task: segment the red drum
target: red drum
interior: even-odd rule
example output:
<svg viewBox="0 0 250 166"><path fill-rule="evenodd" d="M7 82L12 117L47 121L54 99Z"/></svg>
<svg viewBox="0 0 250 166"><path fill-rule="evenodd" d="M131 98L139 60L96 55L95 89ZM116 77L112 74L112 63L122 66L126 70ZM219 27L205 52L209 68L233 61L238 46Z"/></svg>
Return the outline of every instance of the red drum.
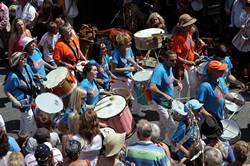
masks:
<svg viewBox="0 0 250 166"><path fill-rule="evenodd" d="M69 95L74 89L77 85L77 81L70 71L65 67L58 67L57 69L53 70L46 76L47 80L42 83L45 85L46 89L47 88L52 91L52 92L60 97L65 97Z"/></svg>
<svg viewBox="0 0 250 166"><path fill-rule="evenodd" d="M126 132L127 136L130 136L133 130L133 128L135 124L133 118L133 117L127 104L126 103L126 99L122 96L118 95L115 95L111 96L107 96L102 99L97 103L95 108L94 110L97 114L97 116L101 122L105 123L106 124L117 132L122 133Z"/></svg>

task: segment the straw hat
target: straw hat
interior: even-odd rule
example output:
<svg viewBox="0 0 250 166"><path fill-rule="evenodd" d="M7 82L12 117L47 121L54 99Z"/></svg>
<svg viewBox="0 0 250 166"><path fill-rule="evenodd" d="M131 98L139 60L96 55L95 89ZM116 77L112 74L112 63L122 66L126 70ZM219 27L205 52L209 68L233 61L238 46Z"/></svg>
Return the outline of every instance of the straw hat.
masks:
<svg viewBox="0 0 250 166"><path fill-rule="evenodd" d="M15 67L18 63L21 57L27 53L21 52L14 52L11 56L10 62L10 66L11 68Z"/></svg>
<svg viewBox="0 0 250 166"><path fill-rule="evenodd" d="M125 143L125 141L126 133L115 133L111 132L111 133L107 135L104 139L104 142L103 142L105 149L105 154L104 152L105 157L109 157L113 156L119 152L122 148Z"/></svg>
<svg viewBox="0 0 250 166"><path fill-rule="evenodd" d="M179 18L179 23L178 21L179 26L184 27L194 24L197 20L197 19L192 17L188 14L182 14Z"/></svg>

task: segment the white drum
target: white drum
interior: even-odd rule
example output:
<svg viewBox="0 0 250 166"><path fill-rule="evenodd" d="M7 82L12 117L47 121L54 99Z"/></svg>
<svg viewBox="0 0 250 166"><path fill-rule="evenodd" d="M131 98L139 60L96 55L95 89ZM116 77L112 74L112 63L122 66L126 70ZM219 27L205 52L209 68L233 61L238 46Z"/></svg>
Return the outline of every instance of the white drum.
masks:
<svg viewBox="0 0 250 166"><path fill-rule="evenodd" d="M60 97L65 97L69 95L74 89L77 85L77 81L70 71L65 67L58 67L58 68L49 72L47 76L46 75L47 80L43 82L43 83L47 89L48 89L53 93L59 96Z"/></svg>
<svg viewBox="0 0 250 166"><path fill-rule="evenodd" d="M163 29L157 28L148 28L150 29L145 29L137 32L134 34L135 44L136 48L139 50L148 50L157 49L162 47L162 42L164 37L164 33L165 33Z"/></svg>
<svg viewBox="0 0 250 166"><path fill-rule="evenodd" d="M239 125L236 121L232 120L223 119L225 120L221 120L221 122L223 126L223 134L219 137L221 137L222 141L227 141L231 144L233 144L237 142L240 138L241 137L241 133Z"/></svg>
<svg viewBox="0 0 250 166"><path fill-rule="evenodd" d="M242 106L240 106L236 104L235 103L228 100L225 100L225 109L228 111L234 113L232 112L237 112L241 111L244 105ZM238 93L232 92L230 92L231 95L240 100L244 102L245 104L245 98L244 100L243 96Z"/></svg>
<svg viewBox="0 0 250 166"><path fill-rule="evenodd" d="M144 69L144 70L136 72L133 77L133 79L137 82L142 82L149 81L152 75L153 71L152 69Z"/></svg>
<svg viewBox="0 0 250 166"><path fill-rule="evenodd" d="M41 111L51 114L54 114L59 112L63 110L63 103L61 99L57 96L51 93L43 93L39 95L38 95L35 100L36 106L36 108L40 110Z"/></svg>
<svg viewBox="0 0 250 166"><path fill-rule="evenodd" d="M172 112L173 118L175 121L181 121L183 118L187 116L188 112L188 110L183 103L177 100L173 100L172 103L172 110L171 108Z"/></svg>

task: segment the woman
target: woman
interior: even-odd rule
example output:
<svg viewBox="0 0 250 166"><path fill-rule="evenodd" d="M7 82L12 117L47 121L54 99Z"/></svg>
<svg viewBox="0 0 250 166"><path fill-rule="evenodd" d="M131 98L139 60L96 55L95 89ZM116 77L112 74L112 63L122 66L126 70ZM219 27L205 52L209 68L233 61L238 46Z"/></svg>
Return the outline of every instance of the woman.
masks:
<svg viewBox="0 0 250 166"><path fill-rule="evenodd" d="M187 14L182 14L179 18L179 22L173 30L172 43L171 49L177 53L178 58L178 62L177 69L178 69L177 78L182 81L182 83L183 87L181 92L180 97L187 97L191 96L192 97L195 93L195 89L192 89L193 84L192 86L190 83L187 72L190 68L191 66L195 65L194 59L195 60L196 55L194 50L195 48L195 44L192 38L192 28L193 24L197 21L196 19ZM190 90L190 95L189 92L189 88Z"/></svg>
<svg viewBox="0 0 250 166"><path fill-rule="evenodd" d="M110 57L107 53L107 48L105 44L103 43L99 43L101 44L94 44L93 47L93 51L91 52L90 59L91 59L95 60L97 67L98 72L96 81L105 89L109 89L110 87L110 82L111 78L117 79L116 78L116 76L111 72L109 67L110 61Z"/></svg>
<svg viewBox="0 0 250 166"><path fill-rule="evenodd" d="M19 109L21 113L21 118L20 129L26 131L29 135L32 134L33 130L33 126L35 122L33 117L33 113L31 109L30 110L30 105L36 92L36 86L33 78L34 74L28 64L26 64L27 60L27 54L25 53L20 52L16 52L11 56L10 63L11 71L8 75L4 83L4 89L5 95L9 98L12 103L13 107Z"/></svg>
<svg viewBox="0 0 250 166"><path fill-rule="evenodd" d="M8 166L8 161L9 155L12 153L9 150L8 136L7 135L5 131L6 130L0 129L0 165L3 166Z"/></svg>
<svg viewBox="0 0 250 166"><path fill-rule="evenodd" d="M88 111L81 115L80 120L79 133L78 137L73 137L73 139L80 141L78 142L83 142L82 145L82 149L80 154L80 158L84 160L86 159L91 161L91 164L94 165L96 164L97 158L100 153L100 151L102 147L102 138L99 127L99 121L95 112L91 110L92 111ZM82 141L83 139L84 141L84 142Z"/></svg>
<svg viewBox="0 0 250 166"><path fill-rule="evenodd" d="M165 20L163 18L159 13L155 12L154 12L149 15L151 16L149 16L146 24L147 24L149 28L160 28L166 31L164 32L167 33L167 28L165 24Z"/></svg>
<svg viewBox="0 0 250 166"><path fill-rule="evenodd" d="M80 82L80 87L81 87L87 91L87 95L86 102L87 105L91 105L93 109L93 107L100 99L100 95L102 94L106 95L110 95L111 93L107 91L99 89L98 85L96 81L97 75L97 69L96 65L92 63L89 63L84 67L83 72L86 76L86 78L82 80L81 84Z"/></svg>
<svg viewBox="0 0 250 166"><path fill-rule="evenodd" d="M13 23L13 26L11 35L9 41L9 48L8 57L9 61L11 59L11 55L15 52L19 51L23 51L22 38L26 36L29 37L31 37L31 32L27 29L26 28L24 21L21 19L15 19Z"/></svg>

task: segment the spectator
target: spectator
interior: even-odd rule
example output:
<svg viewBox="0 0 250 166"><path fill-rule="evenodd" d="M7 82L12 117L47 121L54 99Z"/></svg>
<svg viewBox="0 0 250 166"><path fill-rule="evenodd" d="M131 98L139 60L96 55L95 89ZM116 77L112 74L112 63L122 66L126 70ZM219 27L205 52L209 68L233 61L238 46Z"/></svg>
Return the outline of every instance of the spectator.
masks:
<svg viewBox="0 0 250 166"><path fill-rule="evenodd" d="M8 162L8 166L24 166L24 158L22 153L20 152L12 152L9 157Z"/></svg>
<svg viewBox="0 0 250 166"><path fill-rule="evenodd" d="M150 122L146 120L143 119L138 122L137 127L137 136L139 140L139 142L128 145L126 153L126 161L135 163L135 165L142 166L163 166L161 165L170 166L170 160L169 160L164 151L161 147L159 147L152 142L151 139L152 130Z"/></svg>
<svg viewBox="0 0 250 166"><path fill-rule="evenodd" d="M75 140L70 140L66 143L65 147L66 157L67 155L66 162L65 160L64 165L67 166L82 165L85 166L90 165L90 161L88 160L81 160L80 157L81 147L81 143Z"/></svg>
<svg viewBox="0 0 250 166"><path fill-rule="evenodd" d="M148 18L147 23L148 27L153 28L160 28L166 31L164 32L167 33L167 28L165 24L165 20L163 18L159 13L155 12L153 12L153 14L152 12Z"/></svg>
<svg viewBox="0 0 250 166"><path fill-rule="evenodd" d="M30 166L36 166L37 164L37 163L34 158L34 154L36 149L38 145L36 139L35 139L32 137L30 137L26 142L26 144L24 146L24 157L25 155L24 159L25 165Z"/></svg>
<svg viewBox="0 0 250 166"><path fill-rule="evenodd" d="M9 150L9 146L10 146L8 142L8 137L4 130L1 127L0 132L0 165L3 166L8 166L8 161L9 155L12 153Z"/></svg>
<svg viewBox="0 0 250 166"><path fill-rule="evenodd" d="M30 29L26 29L26 26L23 20L21 19L16 19L13 21L12 28L12 29L9 41L9 49L8 54L9 64L12 57L11 57L13 53L18 51L21 52L23 51L23 47L22 40L23 37L31 37L31 34L29 30Z"/></svg>
<svg viewBox="0 0 250 166"><path fill-rule="evenodd" d="M53 156L52 152L49 147L45 144L39 144L37 148L34 155L38 165L41 166L48 166L53 165Z"/></svg>
<svg viewBox="0 0 250 166"><path fill-rule="evenodd" d="M223 164L223 157L220 151L221 150L216 149L218 148L212 147L206 147L204 153L204 158L205 166L222 166Z"/></svg>
<svg viewBox="0 0 250 166"><path fill-rule="evenodd" d="M250 149L250 147L248 143L244 141L241 140L235 143L233 148L236 161L233 163L228 165L231 166L249 166L249 164L247 164L247 159L249 155Z"/></svg>

